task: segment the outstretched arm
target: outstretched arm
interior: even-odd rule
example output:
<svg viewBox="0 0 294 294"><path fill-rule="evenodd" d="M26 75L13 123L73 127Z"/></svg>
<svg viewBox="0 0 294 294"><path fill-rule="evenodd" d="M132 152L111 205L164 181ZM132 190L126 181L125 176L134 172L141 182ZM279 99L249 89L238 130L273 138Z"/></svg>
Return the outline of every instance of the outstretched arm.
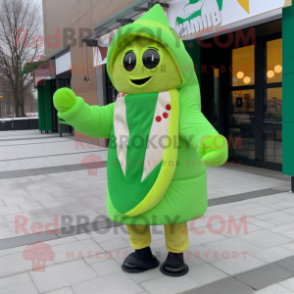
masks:
<svg viewBox="0 0 294 294"><path fill-rule="evenodd" d="M180 111L179 132L181 137L185 140L189 142L193 147L197 149L198 153L205 164L209 166L219 166L226 162L228 155L228 151L227 142L226 138L220 135L205 117L201 112L200 105L195 98L191 98L195 95L193 92L194 95L189 97L183 95L180 99ZM200 98L200 93L198 90L198 94Z"/></svg>
<svg viewBox="0 0 294 294"><path fill-rule="evenodd" d="M53 99L55 107L58 111L58 116L63 119L77 130L82 133L89 136L96 137L102 137L109 138L113 127L114 103L102 107L98 106L90 106L80 97L76 97L73 91L67 88L62 88L55 92Z"/></svg>

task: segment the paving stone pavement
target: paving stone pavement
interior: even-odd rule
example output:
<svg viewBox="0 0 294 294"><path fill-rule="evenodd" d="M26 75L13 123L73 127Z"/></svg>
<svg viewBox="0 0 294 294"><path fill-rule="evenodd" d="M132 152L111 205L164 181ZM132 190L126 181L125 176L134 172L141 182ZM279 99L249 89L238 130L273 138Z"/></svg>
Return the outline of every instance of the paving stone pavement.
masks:
<svg viewBox="0 0 294 294"><path fill-rule="evenodd" d="M81 164L86 155L94 154L106 161L107 151L90 144L78 148L72 137L59 138L56 134L40 134L36 131L21 131L17 132L0 132L0 172L10 171L11 178L0 179L0 247L2 241L9 244L8 249L0 250L0 293L75 293L138 294L185 293L234 294L257 293L261 294L294 293L294 197L290 191L289 178L279 173L235 165L208 169L208 193L211 205L204 218L188 223L190 247L184 256L190 270L186 277L172 278L162 275L158 268L142 274L131 275L122 272L120 266L126 256L133 251L129 244L128 236L124 226L113 225L84 233L75 231L68 235L60 235L56 228L69 228L81 222L91 222L99 216L107 219L106 204L107 181L105 168L97 168L97 174L92 175L84 168L56 173L51 170L46 172L44 168L75 165ZM167 254L164 242L163 226L152 227L152 250L162 263L165 259ZM49 229L52 234L42 233L33 240L42 241L38 248L18 243L16 237L31 238L32 233ZM46 257L45 262L36 260L36 252ZM34 170L37 174L26 176L27 170ZM23 174L13 177L19 170L23 170Z"/></svg>

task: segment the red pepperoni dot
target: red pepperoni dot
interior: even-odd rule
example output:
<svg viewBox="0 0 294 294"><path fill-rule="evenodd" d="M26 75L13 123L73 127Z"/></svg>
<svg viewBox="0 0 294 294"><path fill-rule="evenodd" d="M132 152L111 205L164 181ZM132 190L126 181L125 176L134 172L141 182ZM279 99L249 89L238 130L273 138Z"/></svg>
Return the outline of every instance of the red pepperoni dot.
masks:
<svg viewBox="0 0 294 294"><path fill-rule="evenodd" d="M163 115L164 118L167 119L169 115L168 113L164 112Z"/></svg>
<svg viewBox="0 0 294 294"><path fill-rule="evenodd" d="M170 111L171 109L171 105L169 104L166 105L166 110Z"/></svg>
<svg viewBox="0 0 294 294"><path fill-rule="evenodd" d="M156 119L157 122L159 122L163 119L159 116L157 116Z"/></svg>

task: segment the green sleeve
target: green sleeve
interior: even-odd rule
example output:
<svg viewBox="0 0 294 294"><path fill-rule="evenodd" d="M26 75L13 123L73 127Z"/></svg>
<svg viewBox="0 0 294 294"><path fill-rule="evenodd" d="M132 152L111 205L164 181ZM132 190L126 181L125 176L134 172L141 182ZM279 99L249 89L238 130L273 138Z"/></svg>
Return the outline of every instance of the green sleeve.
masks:
<svg viewBox="0 0 294 294"><path fill-rule="evenodd" d="M73 107L68 110L64 112L58 112L58 116L66 121L70 125L80 132L84 134L92 137L105 138L109 138L113 127L113 123L114 109L115 103L110 104L106 106L89 106L81 97L77 97L77 101Z"/></svg>
<svg viewBox="0 0 294 294"><path fill-rule="evenodd" d="M200 100L200 90L196 88L192 87L184 91L180 91L180 108L179 129L179 133L182 138L187 141L195 148L197 147L203 137L207 135L218 135L218 133L215 129L205 117L201 111Z"/></svg>

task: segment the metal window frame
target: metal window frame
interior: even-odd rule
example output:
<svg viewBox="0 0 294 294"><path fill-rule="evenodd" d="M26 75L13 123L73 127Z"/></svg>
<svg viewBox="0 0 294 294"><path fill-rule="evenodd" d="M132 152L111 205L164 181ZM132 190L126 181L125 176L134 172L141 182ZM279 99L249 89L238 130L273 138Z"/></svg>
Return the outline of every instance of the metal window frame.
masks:
<svg viewBox="0 0 294 294"><path fill-rule="evenodd" d="M234 86L236 87L231 86L232 77L231 73L227 74L228 81L228 85L226 89L226 95L228 98L232 91L245 90L251 89L255 91L255 121L254 131L255 147L255 160L241 158L243 164L254 166L261 168L265 168L273 170L282 171L282 164L269 162L265 161L264 146L264 130L282 130L282 125L263 125L264 107L264 90L271 88L282 87L282 82L274 83L267 83L265 79L266 71L266 56L267 52L265 50L266 42L282 38L282 32L275 32L277 33L272 33L265 36L259 36L257 39L257 45L255 48L255 85ZM229 129L236 127L240 128L240 126L230 124L228 119L230 111L228 102L226 106L226 126L226 135L229 135ZM240 158L233 156L229 155L229 160L234 162ZM252 129L252 126L242 126L243 129ZM232 56L230 51L230 63L232 65ZM232 47L229 49L237 49Z"/></svg>

